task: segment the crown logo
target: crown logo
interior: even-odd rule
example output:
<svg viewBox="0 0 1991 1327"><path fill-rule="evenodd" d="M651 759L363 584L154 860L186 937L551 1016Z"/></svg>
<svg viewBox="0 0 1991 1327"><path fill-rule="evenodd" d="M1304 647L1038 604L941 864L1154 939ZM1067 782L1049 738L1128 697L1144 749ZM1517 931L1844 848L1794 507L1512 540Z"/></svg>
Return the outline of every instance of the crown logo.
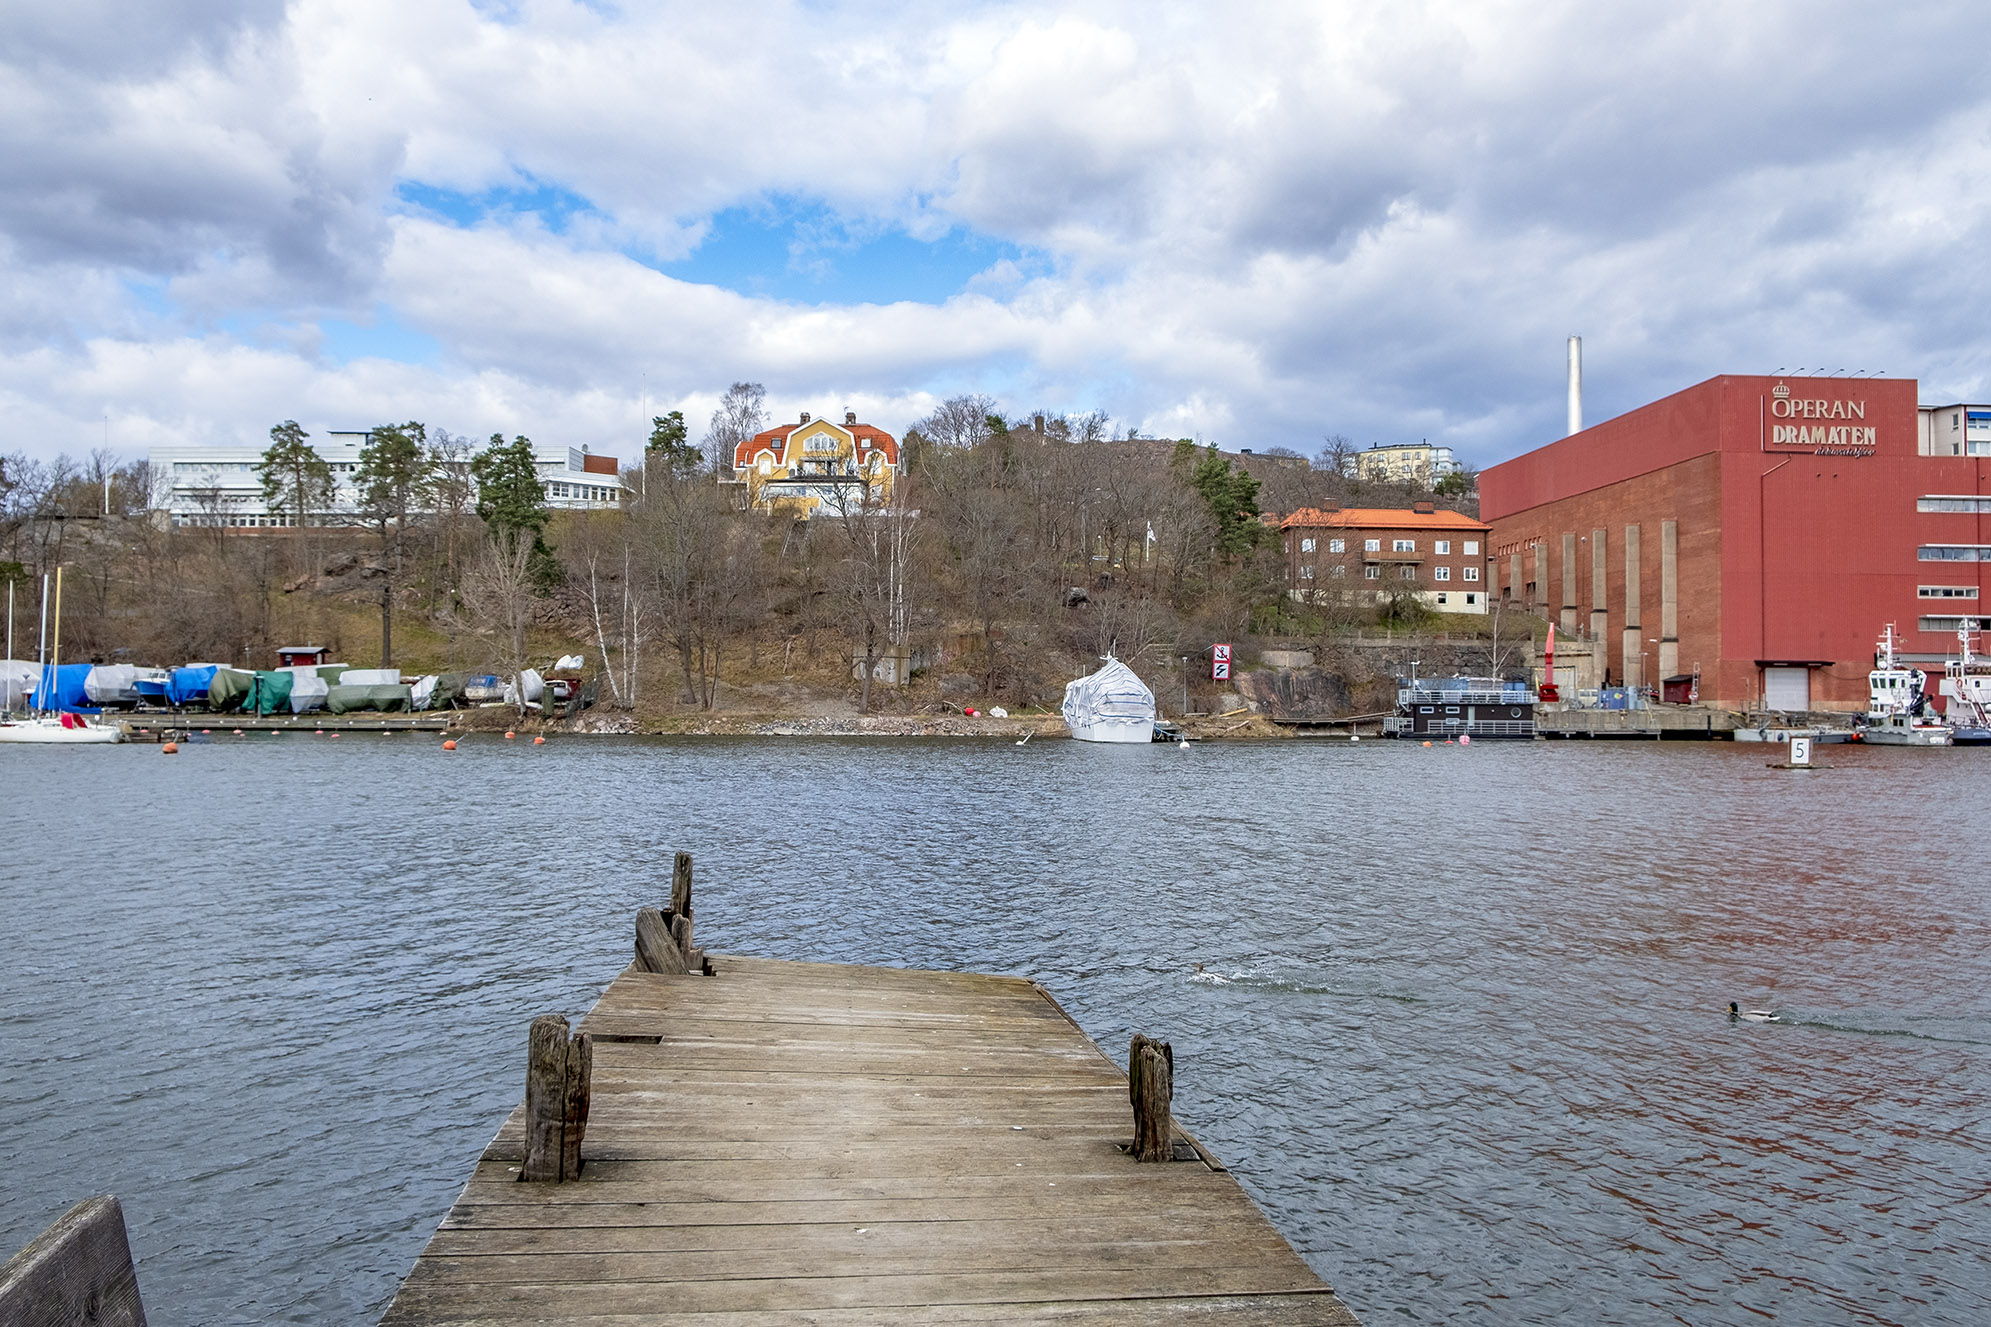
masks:
<svg viewBox="0 0 1991 1327"><path fill-rule="evenodd" d="M1787 399L1791 396L1790 389L1781 381L1776 384L1771 393L1774 398L1779 399Z"/></svg>

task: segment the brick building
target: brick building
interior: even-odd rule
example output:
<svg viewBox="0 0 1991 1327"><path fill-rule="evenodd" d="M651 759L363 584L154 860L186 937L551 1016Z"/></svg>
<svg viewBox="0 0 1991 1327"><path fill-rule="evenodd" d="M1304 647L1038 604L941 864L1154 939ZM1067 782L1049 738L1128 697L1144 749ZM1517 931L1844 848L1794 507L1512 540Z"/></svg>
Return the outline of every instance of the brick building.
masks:
<svg viewBox="0 0 1991 1327"><path fill-rule="evenodd" d="M1307 603L1328 595L1371 601L1388 597L1391 592L1409 587L1427 605L1441 612L1485 613L1487 598L1481 579L1489 527L1459 512L1435 509L1433 503L1421 502L1410 509L1302 508L1281 521L1289 595Z"/></svg>
<svg viewBox="0 0 1991 1327"><path fill-rule="evenodd" d="M1915 380L1720 376L1482 472L1481 512L1491 526L1488 588L1556 619L1561 630L1602 644L1611 680L1678 694L1697 675L1701 700L1736 708L1864 710L1875 639L1893 622L1912 661L1927 667L1954 651L1959 622L1976 622L1991 545L1991 411L1967 406L1920 408Z"/></svg>

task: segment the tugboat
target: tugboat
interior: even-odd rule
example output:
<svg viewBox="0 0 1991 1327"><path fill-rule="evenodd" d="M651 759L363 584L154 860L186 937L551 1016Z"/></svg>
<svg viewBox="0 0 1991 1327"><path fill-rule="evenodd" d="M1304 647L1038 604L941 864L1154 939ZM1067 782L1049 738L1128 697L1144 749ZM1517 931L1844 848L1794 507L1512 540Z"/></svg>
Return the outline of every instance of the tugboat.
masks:
<svg viewBox="0 0 1991 1327"><path fill-rule="evenodd" d="M1954 740L1950 726L1927 712L1926 675L1922 670L1896 666L1894 624L1887 625L1876 651L1876 667L1869 673L1870 707L1860 728L1861 742L1874 745L1949 746Z"/></svg>
<svg viewBox="0 0 1991 1327"><path fill-rule="evenodd" d="M1958 745L1991 745L1991 662L1974 654L1972 648L1973 629L1967 618L1959 630L1960 653L1958 658L1947 662L1939 693L1948 699L1945 717L1952 729L1954 743Z"/></svg>

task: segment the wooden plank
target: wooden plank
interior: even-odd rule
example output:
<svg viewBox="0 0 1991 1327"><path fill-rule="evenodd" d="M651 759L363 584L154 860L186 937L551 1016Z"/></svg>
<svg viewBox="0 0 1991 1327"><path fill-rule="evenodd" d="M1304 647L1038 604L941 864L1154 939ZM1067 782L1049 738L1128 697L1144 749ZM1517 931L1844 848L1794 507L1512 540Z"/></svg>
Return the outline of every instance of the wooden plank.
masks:
<svg viewBox="0 0 1991 1327"><path fill-rule="evenodd" d="M0 1323L12 1327L144 1327L145 1319L121 1206L114 1196L98 1196L78 1202L0 1268Z"/></svg>
<svg viewBox="0 0 1991 1327"><path fill-rule="evenodd" d="M1299 1294L1275 1296L1182 1297L1160 1305L1154 1301L1042 1301L1025 1304L963 1304L738 1312L706 1311L671 1316L667 1321L697 1327L925 1327L1021 1327L1025 1324L1079 1324L1083 1327L1153 1327L1158 1321L1187 1320L1209 1327L1358 1327L1354 1315L1328 1294ZM400 1320L390 1313L388 1324L446 1321L464 1327L644 1327L666 1320L651 1313L490 1317L474 1312Z"/></svg>
<svg viewBox="0 0 1991 1327"><path fill-rule="evenodd" d="M1187 1269L1170 1277L1167 1268L1097 1269L1079 1273L1061 1271L989 1273L962 1271L913 1275L810 1278L757 1278L731 1281L513 1282L465 1285L406 1284L392 1307L410 1314L473 1311L500 1317L510 1312L538 1315L554 1304L569 1313L648 1313L659 1317L703 1311L772 1311L821 1308L1029 1302L1088 1298L1130 1300L1249 1294L1325 1293L1325 1287L1302 1267L1300 1274L1242 1265L1220 1269Z"/></svg>
<svg viewBox="0 0 1991 1327"><path fill-rule="evenodd" d="M553 1187L516 1182L526 1129L521 1111L507 1118L391 1308L386 1323L689 1323L741 1327L746 1323L1089 1322L1101 1327L1170 1321L1352 1324L1352 1318L1226 1172L1196 1161L1140 1165L1123 1150L1135 1129L1126 1075L1032 982L1019 978L711 957L711 976L694 982L630 969L617 977L578 1028L596 1038L582 1178Z"/></svg>

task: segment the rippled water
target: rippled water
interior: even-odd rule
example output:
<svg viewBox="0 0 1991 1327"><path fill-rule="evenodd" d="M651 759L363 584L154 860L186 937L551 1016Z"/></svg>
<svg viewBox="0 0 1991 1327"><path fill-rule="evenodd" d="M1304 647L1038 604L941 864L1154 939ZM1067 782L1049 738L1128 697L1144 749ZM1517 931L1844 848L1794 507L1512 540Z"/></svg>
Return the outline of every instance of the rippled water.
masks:
<svg viewBox="0 0 1991 1327"><path fill-rule="evenodd" d="M1991 1320L1991 886L1985 864L1991 753L1825 749L1829 773L1773 773L1760 746L1631 744L1284 744L1124 749L1064 743L557 740L540 749L476 738L448 757L428 737L331 738L224 738L166 759L153 747L0 750L10 817L0 880L0 1135L7 1149L0 1247L11 1251L78 1196L121 1195L155 1324L374 1321L521 1089L524 1027L540 1011L583 1012L626 959L633 910L664 895L673 848L698 854L700 937L717 951L1025 973L1040 978L1111 1052L1137 1028L1174 1041L1180 1116L1224 1159L1367 1323L1980 1323ZM1782 1025L1730 1024L1727 1000L1787 1010Z"/></svg>

